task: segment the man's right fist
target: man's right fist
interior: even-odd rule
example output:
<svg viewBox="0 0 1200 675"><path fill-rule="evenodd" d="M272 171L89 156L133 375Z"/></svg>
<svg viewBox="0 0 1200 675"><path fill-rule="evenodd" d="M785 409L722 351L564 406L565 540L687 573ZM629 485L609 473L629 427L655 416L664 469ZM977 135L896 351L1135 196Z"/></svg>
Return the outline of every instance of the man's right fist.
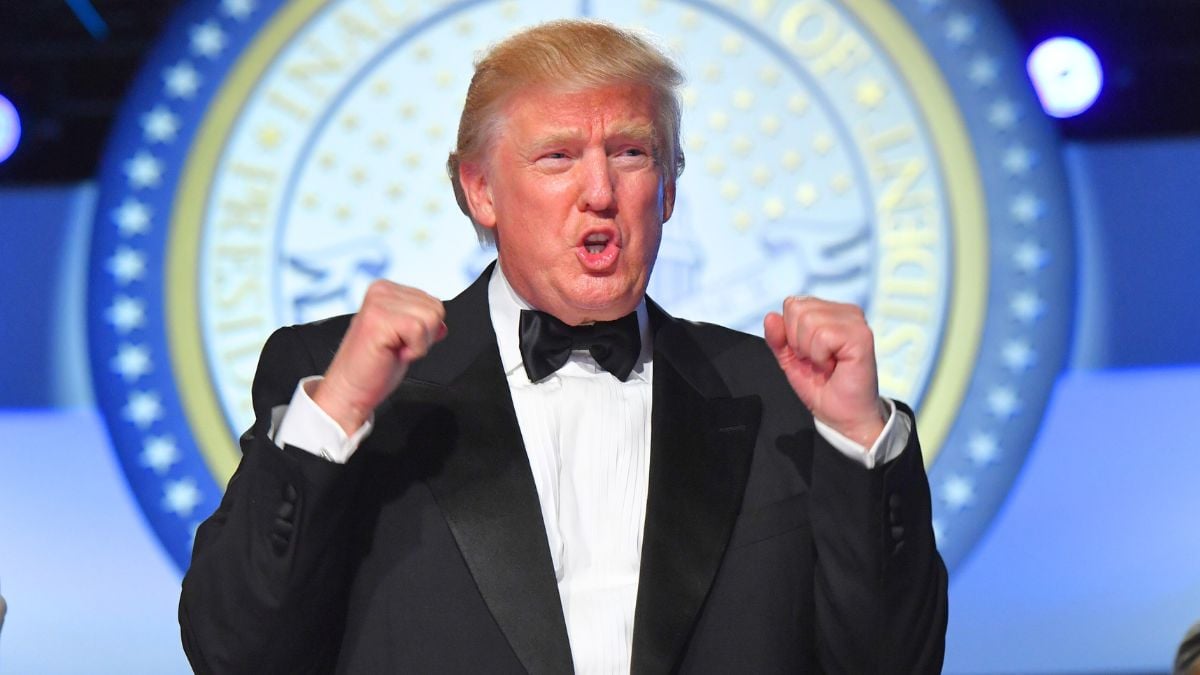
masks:
<svg viewBox="0 0 1200 675"><path fill-rule="evenodd" d="M377 280L368 287L362 306L353 319L323 379L315 384L308 392L313 401L339 424L347 434L353 434L370 416L373 410L399 385L412 362L425 356L433 344L445 337L447 330L444 321L445 311L441 301L418 289L402 286L386 280Z"/></svg>

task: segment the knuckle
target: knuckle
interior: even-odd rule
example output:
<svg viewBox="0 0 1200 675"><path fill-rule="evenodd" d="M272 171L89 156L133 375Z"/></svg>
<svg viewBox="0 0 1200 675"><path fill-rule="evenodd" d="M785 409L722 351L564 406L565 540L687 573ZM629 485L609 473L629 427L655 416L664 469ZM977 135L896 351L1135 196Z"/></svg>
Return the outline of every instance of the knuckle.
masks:
<svg viewBox="0 0 1200 675"><path fill-rule="evenodd" d="M373 332L377 331L383 317L383 311L379 304L370 301L364 303L354 318L353 321L361 326L365 330L369 332Z"/></svg>
<svg viewBox="0 0 1200 675"><path fill-rule="evenodd" d="M421 316L424 321L429 324L435 324L441 321L444 312L440 306L425 305L421 307Z"/></svg>
<svg viewBox="0 0 1200 675"><path fill-rule="evenodd" d="M397 331L404 335L406 342L412 342L424 332L424 325L417 316L410 314L404 314L397 317L395 324Z"/></svg>
<svg viewBox="0 0 1200 675"><path fill-rule="evenodd" d="M824 326L816 326L809 332L810 340L810 344L816 347L822 347L828 343L830 335L830 332L828 328Z"/></svg>
<svg viewBox="0 0 1200 675"><path fill-rule="evenodd" d="M412 308L407 316L409 320L409 329L423 339L427 339L435 325L432 314L427 309L419 307Z"/></svg>
<svg viewBox="0 0 1200 675"><path fill-rule="evenodd" d="M409 352L414 359L422 358L428 354L428 346L422 341L413 343L407 345Z"/></svg>
<svg viewBox="0 0 1200 675"><path fill-rule="evenodd" d="M794 318L794 322L798 330L804 333L810 333L817 328L816 318L814 314L810 312L800 312Z"/></svg>
<svg viewBox="0 0 1200 675"><path fill-rule="evenodd" d="M390 295L395 284L384 279L376 279L370 283L366 290L364 304L377 302Z"/></svg>

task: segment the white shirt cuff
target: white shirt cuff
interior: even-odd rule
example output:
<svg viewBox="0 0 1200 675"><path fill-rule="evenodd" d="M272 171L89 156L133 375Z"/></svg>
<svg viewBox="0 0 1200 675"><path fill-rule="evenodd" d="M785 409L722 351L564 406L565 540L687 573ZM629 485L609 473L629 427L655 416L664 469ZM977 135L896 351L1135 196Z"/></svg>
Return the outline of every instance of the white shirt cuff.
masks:
<svg viewBox="0 0 1200 675"><path fill-rule="evenodd" d="M343 464L347 462L373 428L373 415L357 430L351 435L347 435L340 425L315 403L309 395L307 385L320 381L323 376L310 376L300 380L289 404L277 406L272 409L271 439L279 447L292 446L335 463Z"/></svg>
<svg viewBox="0 0 1200 675"><path fill-rule="evenodd" d="M886 398L881 399L888 411L888 417L880 435L869 449L846 437L831 427L814 418L816 428L819 434L836 449L846 456L862 464L868 469L872 469L881 464L886 464L900 455L906 446L912 429L912 422L906 414L899 414L893 401Z"/></svg>

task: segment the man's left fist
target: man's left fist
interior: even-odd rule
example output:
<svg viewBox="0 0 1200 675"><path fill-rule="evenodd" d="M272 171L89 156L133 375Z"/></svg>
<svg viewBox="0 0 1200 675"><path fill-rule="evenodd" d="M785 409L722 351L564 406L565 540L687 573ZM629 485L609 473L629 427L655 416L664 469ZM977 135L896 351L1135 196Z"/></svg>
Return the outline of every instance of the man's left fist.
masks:
<svg viewBox="0 0 1200 675"><path fill-rule="evenodd" d="M873 335L860 308L854 305L831 302L804 296L784 300L782 313L771 312L764 318L764 336L792 388L816 418L864 447L871 447L882 431L886 414L879 397Z"/></svg>

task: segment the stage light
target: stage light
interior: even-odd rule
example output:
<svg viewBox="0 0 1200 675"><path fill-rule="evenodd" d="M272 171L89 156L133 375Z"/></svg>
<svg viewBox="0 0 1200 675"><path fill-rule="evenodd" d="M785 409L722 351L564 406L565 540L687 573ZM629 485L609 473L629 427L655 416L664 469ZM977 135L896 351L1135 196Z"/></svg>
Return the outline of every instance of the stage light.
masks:
<svg viewBox="0 0 1200 675"><path fill-rule="evenodd" d="M21 132L20 118L15 107L7 98L0 94L0 163L6 161L13 153L17 147L20 140Z"/></svg>
<svg viewBox="0 0 1200 675"><path fill-rule="evenodd" d="M1031 53L1027 61L1027 70L1044 109L1049 115L1059 118L1073 117L1087 110L1097 100L1103 85L1103 71L1096 53L1085 43L1075 38L1067 37L1054 37L1041 42Z"/></svg>

